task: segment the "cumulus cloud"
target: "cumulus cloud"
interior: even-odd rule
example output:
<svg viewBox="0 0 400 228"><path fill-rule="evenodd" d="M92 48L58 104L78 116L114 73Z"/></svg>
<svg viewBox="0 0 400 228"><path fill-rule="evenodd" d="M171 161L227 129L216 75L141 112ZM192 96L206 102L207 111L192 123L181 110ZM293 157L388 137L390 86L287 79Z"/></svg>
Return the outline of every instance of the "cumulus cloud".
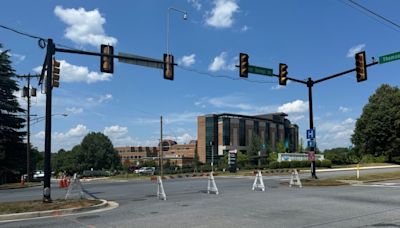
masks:
<svg viewBox="0 0 400 228"><path fill-rule="evenodd" d="M178 64L181 65L188 67L194 64L195 62L195 57L196 55L194 54L190 54L192 55L184 56L180 59L178 60Z"/></svg>
<svg viewBox="0 0 400 228"><path fill-rule="evenodd" d="M317 133L317 140L319 147L324 148L345 147L349 145L350 143L351 136L354 132L355 120L351 118L348 118L342 121L320 121L317 130L320 133Z"/></svg>
<svg viewBox="0 0 400 228"><path fill-rule="evenodd" d="M108 44L113 45L117 43L117 39L113 37L106 35L103 26L106 22L106 20L97 9L91 10L93 11L88 11L83 8L73 9L75 8L64 8L61 6L56 6L54 10L55 15L62 21L67 24L68 27L66 28L64 36L79 45L84 45L89 44L93 46L98 47L102 44Z"/></svg>
<svg viewBox="0 0 400 228"><path fill-rule="evenodd" d="M105 127L105 130L104 128L103 133L109 137L113 143L114 146L129 146L133 145L133 140L128 134L128 128L126 127L121 126L117 125L112 125L114 126Z"/></svg>
<svg viewBox="0 0 400 228"><path fill-rule="evenodd" d="M306 112L308 109L308 101L298 100L292 102L286 103L278 107L278 112L291 113L299 113Z"/></svg>
<svg viewBox="0 0 400 228"><path fill-rule="evenodd" d="M202 7L202 5L199 0L188 0L188 4L189 2L192 6L194 8L198 11L200 11Z"/></svg>
<svg viewBox="0 0 400 228"><path fill-rule="evenodd" d="M107 102L113 99L113 98L112 94L104 94L106 95L101 95L96 98L92 97L87 98L87 100L90 104L91 103L99 104Z"/></svg>
<svg viewBox="0 0 400 228"><path fill-rule="evenodd" d="M220 28L227 28L231 27L234 21L233 17L235 13L239 10L239 6L237 4L235 0L214 0L213 5L214 3L214 7L210 12L206 14L206 24L213 27Z"/></svg>
<svg viewBox="0 0 400 228"><path fill-rule="evenodd" d="M344 113L351 111L351 109L346 107L340 106L339 108L339 112L340 111Z"/></svg>
<svg viewBox="0 0 400 228"><path fill-rule="evenodd" d="M175 141L179 144L188 144L190 141L195 139L196 138L188 133L182 133L184 134L177 136L173 136L167 135L166 134L165 139L169 139Z"/></svg>
<svg viewBox="0 0 400 228"><path fill-rule="evenodd" d="M209 65L208 70L214 72L222 70L231 70L229 71L235 70L235 64L238 60L238 57L235 57L230 60L228 64L228 62L227 57L228 59L228 56L226 52L221 52L220 55L216 56L211 64Z"/></svg>
<svg viewBox="0 0 400 228"><path fill-rule="evenodd" d="M108 81L112 78L112 74L106 73L100 73L92 71L88 71L90 70L85 66L81 66L73 65L64 60L60 60L60 81L63 82L71 83L76 82L85 82L89 84L101 81ZM39 66L32 69L36 72L41 72L42 68L43 67Z"/></svg>
<svg viewBox="0 0 400 228"><path fill-rule="evenodd" d="M361 44L357 45L353 47L351 47L348 51L346 56L349 58L353 58L355 54L363 50L364 50L364 49L366 45L364 44Z"/></svg>

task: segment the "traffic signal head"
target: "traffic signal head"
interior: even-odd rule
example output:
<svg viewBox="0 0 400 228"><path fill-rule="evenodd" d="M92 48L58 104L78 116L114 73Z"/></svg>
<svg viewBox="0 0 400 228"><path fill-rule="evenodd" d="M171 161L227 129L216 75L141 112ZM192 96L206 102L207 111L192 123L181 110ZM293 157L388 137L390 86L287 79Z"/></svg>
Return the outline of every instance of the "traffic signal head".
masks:
<svg viewBox="0 0 400 228"><path fill-rule="evenodd" d="M280 63L279 66L279 85L281 85L285 86L287 81L287 77L288 71L287 72L288 66L286 64Z"/></svg>
<svg viewBox="0 0 400 228"><path fill-rule="evenodd" d="M174 56L169 54L164 54L163 58L164 64L164 69L163 71L164 79L171 80L175 79L174 78Z"/></svg>
<svg viewBox="0 0 400 228"><path fill-rule="evenodd" d="M102 72L109 73L113 73L114 59L113 57L105 56L103 55L114 55L114 53L113 46L107 45L103 45L102 43L101 48L101 53L100 70Z"/></svg>
<svg viewBox="0 0 400 228"><path fill-rule="evenodd" d="M240 72L239 70L240 77L248 78L249 64L249 57L248 55L244 53L240 53L239 59L240 61L239 67Z"/></svg>
<svg viewBox="0 0 400 228"><path fill-rule="evenodd" d="M57 87L57 88L59 87L60 73L60 62L55 60L54 58L52 61L52 87Z"/></svg>
<svg viewBox="0 0 400 228"><path fill-rule="evenodd" d="M366 60L365 51L363 51L355 54L356 72L357 82L361 82L367 80L367 73Z"/></svg>

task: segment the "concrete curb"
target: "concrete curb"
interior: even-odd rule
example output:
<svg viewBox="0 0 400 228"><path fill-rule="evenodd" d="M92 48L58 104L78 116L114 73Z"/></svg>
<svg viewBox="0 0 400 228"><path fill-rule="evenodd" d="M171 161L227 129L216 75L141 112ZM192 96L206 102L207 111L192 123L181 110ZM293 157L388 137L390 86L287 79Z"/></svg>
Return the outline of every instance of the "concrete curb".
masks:
<svg viewBox="0 0 400 228"><path fill-rule="evenodd" d="M388 165L386 166L379 166L361 167L358 169L362 170L377 169L394 168L400 168L400 165ZM327 172L342 171L346 171L357 170L356 166L351 168L343 168L325 169L317 169L318 172ZM310 171L308 170L307 170L308 172Z"/></svg>
<svg viewBox="0 0 400 228"><path fill-rule="evenodd" d="M59 216L72 214L80 212L83 212L95 210L107 207L108 205L108 201L106 200L102 200L101 198L102 203L88 207L83 207L64 209L54 210L42 211L28 212L20 213L16 213L0 215L0 223L9 221L10 220L25 219L42 217L53 216Z"/></svg>

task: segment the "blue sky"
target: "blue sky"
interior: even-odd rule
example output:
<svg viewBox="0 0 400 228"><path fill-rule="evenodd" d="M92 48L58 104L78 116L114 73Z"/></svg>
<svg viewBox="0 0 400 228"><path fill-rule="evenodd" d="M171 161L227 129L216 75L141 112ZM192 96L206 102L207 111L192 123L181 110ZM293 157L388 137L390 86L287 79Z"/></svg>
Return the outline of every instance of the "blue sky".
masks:
<svg viewBox="0 0 400 228"><path fill-rule="evenodd" d="M199 0L163 1L22 1L4 1L0 24L46 38L52 38L58 44L90 51L98 51L101 43L113 44L115 53L124 52L161 59L167 48L167 15L169 11L170 21L169 49L179 64L175 69L175 81L164 81L161 70L116 62L114 75L99 73L99 57L57 53L56 58L62 62L60 88L53 89L53 114L68 113L67 117L57 115L53 117L52 150L69 149L80 142L85 135L91 131L102 132L109 136L116 146L156 145L159 138L159 115L164 117L164 137L184 143L197 138L197 115L226 112L252 115L280 111L288 112L290 121L299 125L301 137L305 138L305 132L308 127L308 99L307 88L303 85L291 82L285 87L279 87L277 78L254 75L250 75L248 80L238 80L238 70L235 66L240 52L248 53L250 64L271 68L277 73L279 63L287 63L289 76L301 79L309 77L316 79L354 68L354 52L365 49L368 59L399 51L399 29L367 14L345 0L314 1L266 1L222 0L203 1ZM314 88L314 113L318 147L322 149L349 145L354 125L369 97L382 83L399 86L398 70L400 62L393 62L368 68L368 80L357 84L355 73L318 84ZM45 50L38 47L36 40L0 29L0 42L11 52L14 67L18 74L34 73L43 62ZM358 2L396 22L400 22L399 10L400 2L394 0L374 1L364 0ZM44 121L32 125L32 144L42 150L44 146ZM43 117L45 109L45 96L41 94L37 98L33 98L32 113ZM188 20L182 20L182 13L167 10L170 6L188 12ZM22 106L26 107L26 100L19 98Z"/></svg>

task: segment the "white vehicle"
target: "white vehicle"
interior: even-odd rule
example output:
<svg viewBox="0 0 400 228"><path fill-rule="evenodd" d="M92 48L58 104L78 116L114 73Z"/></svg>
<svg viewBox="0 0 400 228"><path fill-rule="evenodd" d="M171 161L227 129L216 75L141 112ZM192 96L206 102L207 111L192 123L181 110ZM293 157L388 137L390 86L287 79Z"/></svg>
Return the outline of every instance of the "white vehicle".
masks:
<svg viewBox="0 0 400 228"><path fill-rule="evenodd" d="M155 167L143 167L139 169L134 171L135 173L140 174L154 175L155 169Z"/></svg>
<svg viewBox="0 0 400 228"><path fill-rule="evenodd" d="M34 179L44 179L44 171L36 171L34 175L33 176Z"/></svg>

